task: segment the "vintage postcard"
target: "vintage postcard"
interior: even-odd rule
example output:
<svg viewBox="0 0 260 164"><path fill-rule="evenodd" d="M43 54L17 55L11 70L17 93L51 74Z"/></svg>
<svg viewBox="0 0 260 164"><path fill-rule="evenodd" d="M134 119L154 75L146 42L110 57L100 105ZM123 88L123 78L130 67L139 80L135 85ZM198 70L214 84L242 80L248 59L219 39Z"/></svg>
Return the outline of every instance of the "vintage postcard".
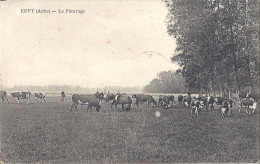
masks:
<svg viewBox="0 0 260 164"><path fill-rule="evenodd" d="M202 163L255 163L259 162L259 21L259 5L257 0L127 0L14 0L0 0L0 7L0 137L0 163Z"/></svg>

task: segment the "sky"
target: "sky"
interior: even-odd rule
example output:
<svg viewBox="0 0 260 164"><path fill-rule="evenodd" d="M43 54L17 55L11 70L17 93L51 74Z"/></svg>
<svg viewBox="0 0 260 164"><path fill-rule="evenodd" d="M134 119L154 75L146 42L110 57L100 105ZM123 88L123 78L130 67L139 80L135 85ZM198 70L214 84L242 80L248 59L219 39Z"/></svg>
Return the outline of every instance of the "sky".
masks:
<svg viewBox="0 0 260 164"><path fill-rule="evenodd" d="M167 9L162 1L158 0L128 0L72 1L67 0L63 1L55 0L26 1L11 0L0 2L1 8L0 12L1 16L0 37L1 49L0 60L0 64L1 83L6 87L11 87L15 85L47 85L51 84L68 85L78 85L86 87L123 86L129 87L147 85L161 71L174 70L178 69L177 64L171 63L170 59L176 47L175 39L171 37L167 34L166 17L167 13ZM84 14L72 13L35 13L36 9L64 10L68 9L77 10L85 10ZM21 9L34 9L34 13L21 13Z"/></svg>

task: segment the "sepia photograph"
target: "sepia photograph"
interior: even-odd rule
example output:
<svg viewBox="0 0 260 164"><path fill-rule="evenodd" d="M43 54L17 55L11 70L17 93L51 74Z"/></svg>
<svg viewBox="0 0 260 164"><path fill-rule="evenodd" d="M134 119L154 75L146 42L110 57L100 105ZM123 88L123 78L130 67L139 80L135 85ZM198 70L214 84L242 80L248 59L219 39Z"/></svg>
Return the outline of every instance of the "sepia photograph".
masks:
<svg viewBox="0 0 260 164"><path fill-rule="evenodd" d="M259 44L259 0L254 0L52 0L0 0L0 164L19 163L98 163L260 163L259 130Z"/></svg>

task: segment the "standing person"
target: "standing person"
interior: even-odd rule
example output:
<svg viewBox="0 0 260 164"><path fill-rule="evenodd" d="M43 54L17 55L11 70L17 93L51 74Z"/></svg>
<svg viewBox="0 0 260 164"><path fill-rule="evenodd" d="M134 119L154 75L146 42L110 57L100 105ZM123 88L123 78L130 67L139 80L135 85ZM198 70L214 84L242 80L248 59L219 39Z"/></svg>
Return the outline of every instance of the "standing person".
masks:
<svg viewBox="0 0 260 164"><path fill-rule="evenodd" d="M61 101L64 101L65 99L65 92L63 90L61 93Z"/></svg>

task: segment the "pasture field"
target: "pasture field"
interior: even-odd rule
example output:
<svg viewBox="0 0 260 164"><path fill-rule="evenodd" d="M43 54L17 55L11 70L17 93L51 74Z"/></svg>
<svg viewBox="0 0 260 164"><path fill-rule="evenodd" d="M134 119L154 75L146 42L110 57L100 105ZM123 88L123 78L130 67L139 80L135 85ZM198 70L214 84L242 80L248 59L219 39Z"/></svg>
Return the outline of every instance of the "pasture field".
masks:
<svg viewBox="0 0 260 164"><path fill-rule="evenodd" d="M47 97L45 103L34 104L34 101L27 105L25 100L21 100L19 105L14 99L8 104L0 105L1 149L0 160L6 163L66 163L145 163L159 163L208 162L255 162L259 161L259 109L252 115L247 115L244 110L238 114L238 105L234 106L232 116L228 118L222 118L218 110L212 111L208 111L202 110L199 116L191 115L190 110L181 105L177 105L169 109L155 108L147 107L147 103L141 104L138 108L134 103L131 111L122 111L120 104L118 109L110 108L110 104L102 103L102 109L100 112L92 111L86 112L86 106L79 106L79 111L74 110L70 112L71 97L67 97L67 101L61 102L59 97ZM160 117L155 116L156 111L160 111Z"/></svg>

